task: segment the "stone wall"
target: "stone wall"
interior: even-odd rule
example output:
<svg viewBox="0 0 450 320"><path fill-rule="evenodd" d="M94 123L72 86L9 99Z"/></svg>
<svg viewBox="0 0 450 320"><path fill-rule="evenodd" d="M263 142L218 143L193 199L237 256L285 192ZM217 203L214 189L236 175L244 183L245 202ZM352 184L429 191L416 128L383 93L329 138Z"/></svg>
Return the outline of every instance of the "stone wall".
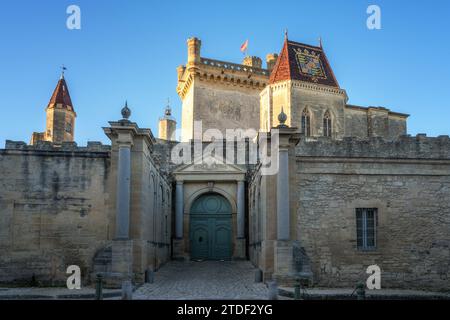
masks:
<svg viewBox="0 0 450 320"><path fill-rule="evenodd" d="M416 137L403 136L398 142L388 142L381 139L362 140L350 139L335 141L321 139L311 142L301 141L296 148L297 157L296 188L298 192L298 206L296 218L296 234L310 259L315 284L321 286L354 286L358 282L367 280L366 267L376 263L381 269L381 286L386 287L444 290L449 290L450 261L450 140L447 136L428 138L420 135ZM377 248L372 251L359 251L356 246L356 208L378 208Z"/></svg>
<svg viewBox="0 0 450 320"><path fill-rule="evenodd" d="M202 121L202 126L203 132L209 129L219 129L225 138L226 129L254 129L256 132L259 128L260 117L259 106L259 90L244 87L244 86L210 82L206 80L198 80L194 82L194 93L193 100L194 104L193 111L193 121Z"/></svg>
<svg viewBox="0 0 450 320"><path fill-rule="evenodd" d="M88 147L78 147L73 143L64 143L58 148L47 142L40 142L34 146L28 146L22 142L6 141L6 149L0 151L0 282L17 282L29 284L33 277L43 285L64 284L67 278L66 269L69 265L80 265L83 281L87 279L92 268L93 258L97 250L103 247L109 238L110 224L107 207L109 195L107 188L109 178L110 158L110 147L95 143L88 143Z"/></svg>
<svg viewBox="0 0 450 320"><path fill-rule="evenodd" d="M293 121L291 126L301 129L301 122L302 112L305 110L309 111L311 124L311 136L324 136L323 125L323 117L327 111L330 113L332 122L332 138L339 139L345 135L344 118L344 107L347 98L345 92L341 91L332 92L328 92L323 88L321 92L319 86L313 90L302 86L301 83L293 82L292 99L292 112Z"/></svg>
<svg viewBox="0 0 450 320"><path fill-rule="evenodd" d="M408 115L392 112L386 108L378 107L368 107L368 108L350 105L346 105L345 110L345 137L355 137L363 139L366 139L370 137L381 137L387 140L395 140L407 133L407 124L406 122Z"/></svg>

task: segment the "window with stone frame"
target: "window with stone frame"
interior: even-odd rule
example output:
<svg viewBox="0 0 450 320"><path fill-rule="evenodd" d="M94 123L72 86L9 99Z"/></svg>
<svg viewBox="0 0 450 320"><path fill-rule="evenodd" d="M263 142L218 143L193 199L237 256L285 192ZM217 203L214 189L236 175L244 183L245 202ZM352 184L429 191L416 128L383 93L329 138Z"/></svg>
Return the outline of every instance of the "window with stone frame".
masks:
<svg viewBox="0 0 450 320"><path fill-rule="evenodd" d="M330 111L326 111L324 115L323 122L323 132L325 137L331 137L332 133L332 123L331 116L329 112Z"/></svg>
<svg viewBox="0 0 450 320"><path fill-rule="evenodd" d="M306 136L310 136L311 134L311 119L309 111L305 108L302 113L301 122L301 132Z"/></svg>
<svg viewBox="0 0 450 320"><path fill-rule="evenodd" d="M71 121L68 121L66 124L66 132L71 133L72 133L72 130L73 126Z"/></svg>
<svg viewBox="0 0 450 320"><path fill-rule="evenodd" d="M357 236L357 249L365 251L366 250L375 250L377 245L377 239L378 217L378 208L356 208L356 214Z"/></svg>

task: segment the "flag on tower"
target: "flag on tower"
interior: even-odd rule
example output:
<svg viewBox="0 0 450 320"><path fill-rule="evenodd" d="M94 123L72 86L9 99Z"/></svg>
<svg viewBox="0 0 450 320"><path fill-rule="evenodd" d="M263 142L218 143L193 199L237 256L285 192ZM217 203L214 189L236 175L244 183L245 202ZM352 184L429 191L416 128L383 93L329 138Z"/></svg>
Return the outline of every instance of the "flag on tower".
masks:
<svg viewBox="0 0 450 320"><path fill-rule="evenodd" d="M241 49L241 52L245 53L247 51L248 45L248 38L241 46L240 51Z"/></svg>

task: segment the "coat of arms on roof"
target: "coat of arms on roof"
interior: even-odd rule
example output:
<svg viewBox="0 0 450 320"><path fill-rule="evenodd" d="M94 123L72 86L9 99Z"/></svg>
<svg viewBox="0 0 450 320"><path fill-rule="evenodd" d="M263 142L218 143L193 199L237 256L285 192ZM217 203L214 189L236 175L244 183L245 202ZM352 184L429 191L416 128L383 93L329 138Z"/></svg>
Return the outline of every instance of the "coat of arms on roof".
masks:
<svg viewBox="0 0 450 320"><path fill-rule="evenodd" d="M310 51L306 49L303 50L299 49L294 49L296 57L300 72L305 75L311 77L313 81L317 82L317 78L323 79L327 79L325 72L320 59L320 54L313 51Z"/></svg>

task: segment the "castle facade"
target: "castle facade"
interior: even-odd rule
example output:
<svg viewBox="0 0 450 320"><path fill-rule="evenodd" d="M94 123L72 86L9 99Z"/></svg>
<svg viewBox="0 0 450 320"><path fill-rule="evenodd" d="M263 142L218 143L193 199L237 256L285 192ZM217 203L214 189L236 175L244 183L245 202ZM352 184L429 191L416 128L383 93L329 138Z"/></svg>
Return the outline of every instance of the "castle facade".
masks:
<svg viewBox="0 0 450 320"><path fill-rule="evenodd" d="M188 38L188 63L177 68L178 84L176 89L182 102L181 135L177 138L176 123L168 106L159 122L159 137L132 121L132 108L125 104L120 119L103 128L110 145L93 142L82 148L74 142L76 113L63 75L59 81L46 109L47 117L45 132L32 134L31 143L8 141L0 156L0 282L27 283L32 278L45 283L65 283L68 265L80 265L85 283L101 272L112 287L129 278L138 283L144 281L146 273L156 271L170 259L213 260L249 259L260 271L265 281L273 279L284 285L299 279L311 286L352 287L367 278L366 269L372 264L380 267L383 287L418 289L448 290L450 273L450 138L407 135L407 115L386 108L349 105L347 93L339 84L322 46L308 45L289 40L286 35L280 54L267 54L265 69L259 57L247 57L239 64L202 57L200 39Z"/></svg>

